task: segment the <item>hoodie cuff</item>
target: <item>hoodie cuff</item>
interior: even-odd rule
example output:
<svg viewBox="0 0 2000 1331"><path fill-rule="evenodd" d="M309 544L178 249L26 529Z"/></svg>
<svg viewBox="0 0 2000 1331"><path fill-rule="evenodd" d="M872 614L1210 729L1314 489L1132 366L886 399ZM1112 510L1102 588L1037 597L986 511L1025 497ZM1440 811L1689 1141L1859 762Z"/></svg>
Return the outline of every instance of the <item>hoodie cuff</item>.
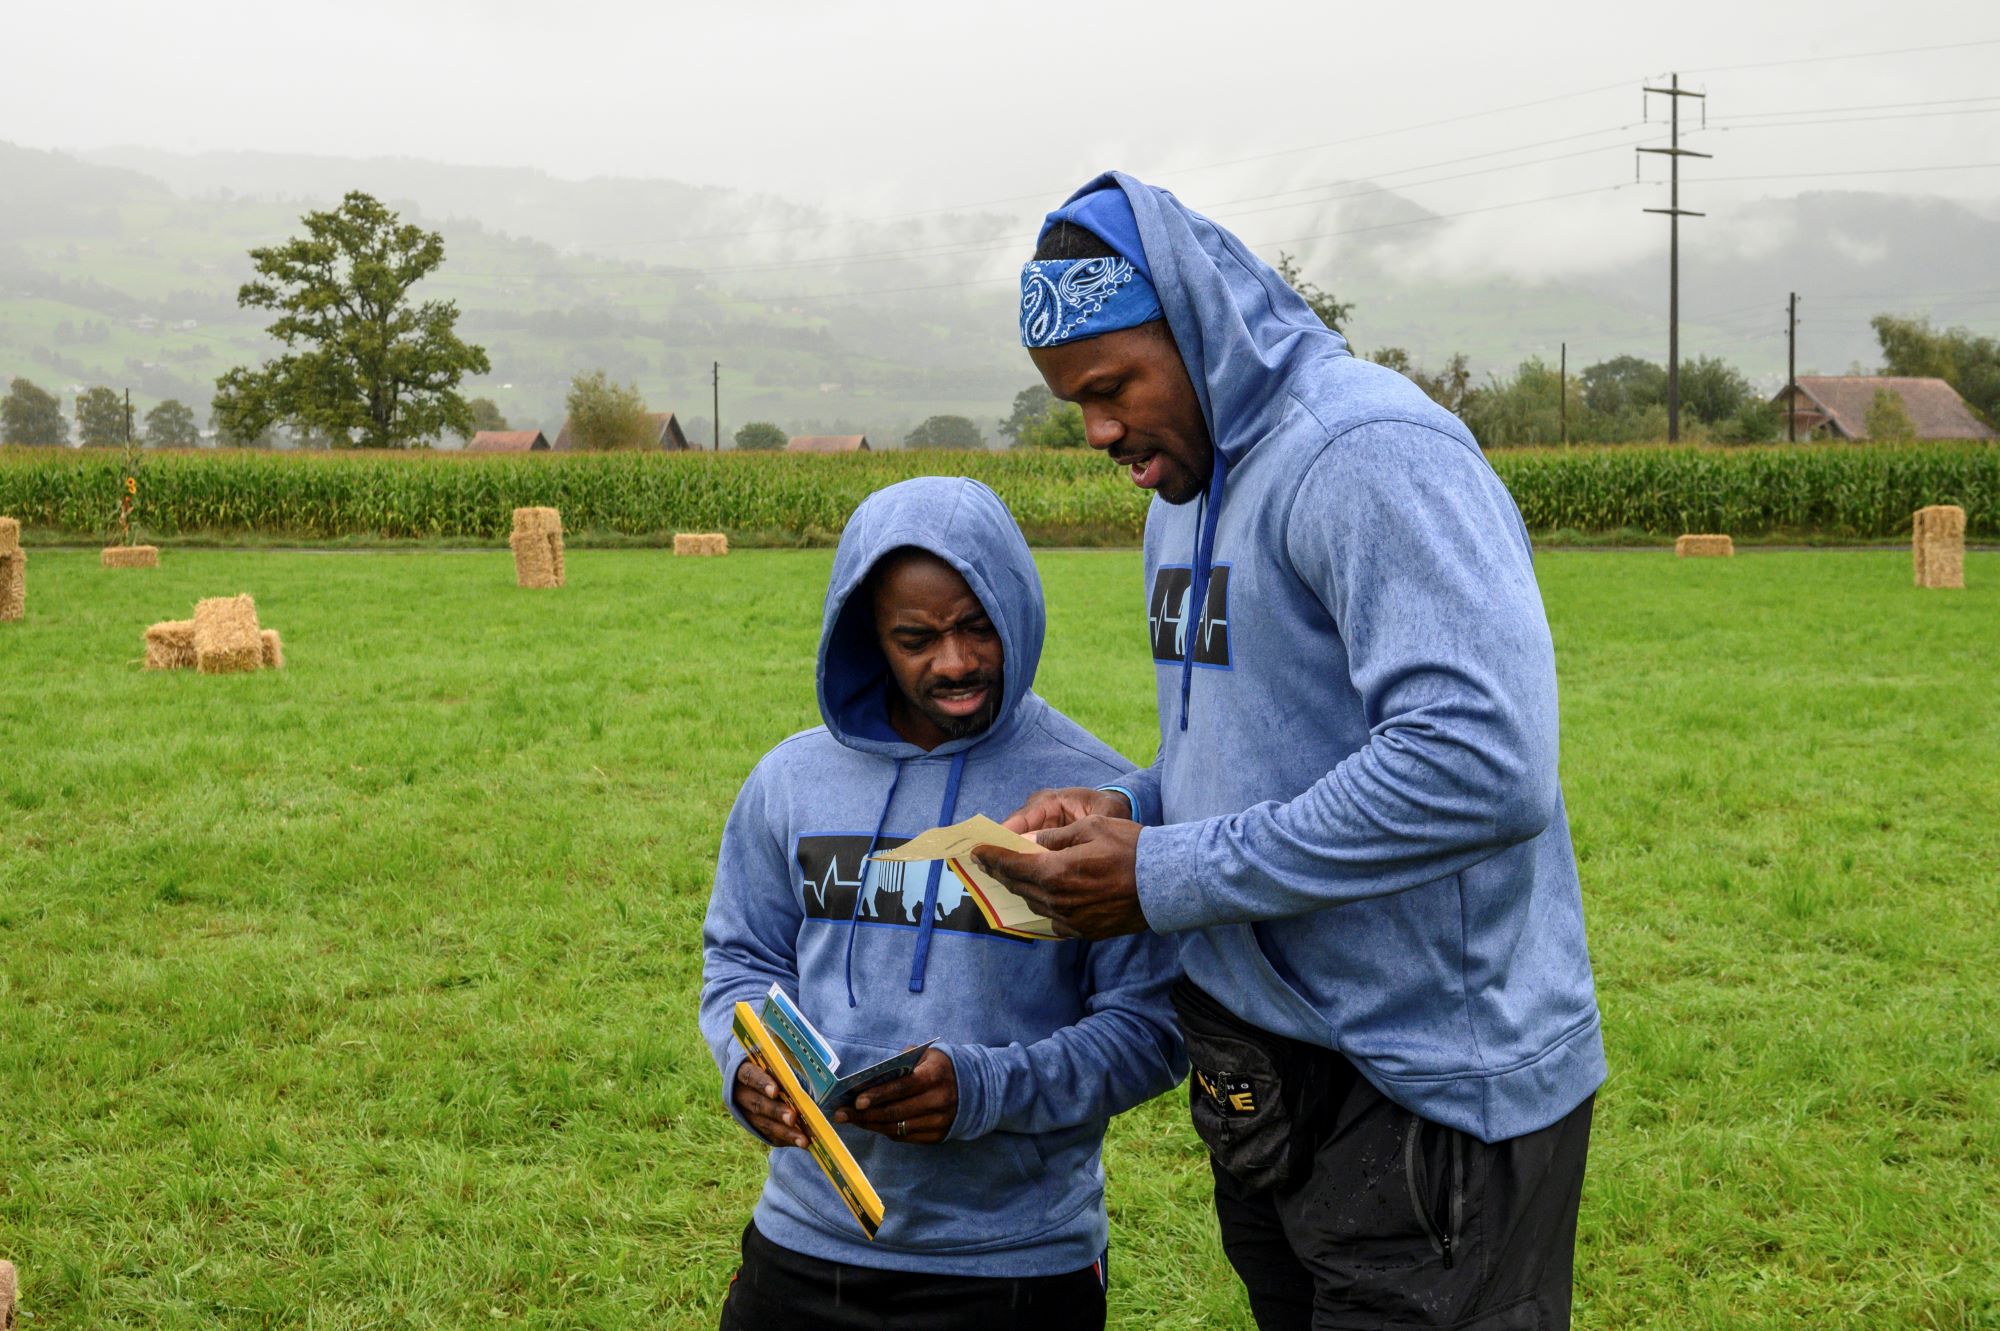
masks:
<svg viewBox="0 0 2000 1331"><path fill-rule="evenodd" d="M958 1097L954 1120L946 1135L946 1140L969 1140L984 1136L992 1131L998 1112L999 1098L991 1093L992 1067L990 1052L981 1046L955 1044L941 1047L952 1062Z"/></svg>
<svg viewBox="0 0 2000 1331"><path fill-rule="evenodd" d="M1140 906L1150 928L1157 933L1172 933L1201 927L1208 923L1202 888L1201 834L1204 824L1195 822L1141 828L1136 857L1136 877Z"/></svg>

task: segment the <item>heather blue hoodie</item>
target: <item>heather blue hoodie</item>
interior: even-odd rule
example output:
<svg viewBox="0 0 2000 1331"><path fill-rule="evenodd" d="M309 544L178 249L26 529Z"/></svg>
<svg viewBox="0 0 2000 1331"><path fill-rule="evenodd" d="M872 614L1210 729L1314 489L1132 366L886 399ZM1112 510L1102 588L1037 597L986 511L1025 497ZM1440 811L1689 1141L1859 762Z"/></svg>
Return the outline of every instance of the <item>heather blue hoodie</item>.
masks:
<svg viewBox="0 0 2000 1331"><path fill-rule="evenodd" d="M816 692L825 724L781 742L750 773L725 827L705 929L701 1025L722 1073L725 1104L743 1055L730 1030L734 1002L760 1004L773 981L781 983L852 1068L934 1036L954 1061L960 1104L947 1142L906 1144L849 1126L838 1129L885 1202L886 1222L869 1242L805 1151L776 1148L754 1222L773 1243L821 1258L880 1268L999 1277L1045 1276L1089 1267L1108 1243L1100 1146L1108 1117L1175 1085L1186 1070L1166 991L1177 973L1172 942L1148 936L1103 943L1022 941L988 932L976 909L935 866L868 863L869 846L888 850L926 829L982 813L1002 819L1047 780L1094 786L1131 765L1031 691L1045 630L1040 581L1014 519L991 489L972 480L923 477L875 493L853 513L836 553L823 619ZM1003 700L988 731L925 752L896 736L885 709L892 682L874 634L865 577L887 553L910 545L933 552L961 572L998 631L1004 654Z"/></svg>
<svg viewBox="0 0 2000 1331"><path fill-rule="evenodd" d="M1419 1114L1494 1142L1558 1120L1603 1081L1605 1066L1575 864L1558 777L1558 710L1553 652L1524 527L1511 498L1463 424L1396 372L1356 359L1292 289L1227 231L1136 179L1115 172L1086 185L1057 216L1124 213L1096 191L1123 190L1149 272L1217 447L1215 473L1202 500L1177 507L1155 498L1148 516L1143 564L1163 742L1155 764L1121 779L1143 824L1136 867L1142 908L1154 930L1179 936L1187 975L1262 1028L1340 1051L1386 1096ZM1120 247L1117 225L1098 232Z"/></svg>

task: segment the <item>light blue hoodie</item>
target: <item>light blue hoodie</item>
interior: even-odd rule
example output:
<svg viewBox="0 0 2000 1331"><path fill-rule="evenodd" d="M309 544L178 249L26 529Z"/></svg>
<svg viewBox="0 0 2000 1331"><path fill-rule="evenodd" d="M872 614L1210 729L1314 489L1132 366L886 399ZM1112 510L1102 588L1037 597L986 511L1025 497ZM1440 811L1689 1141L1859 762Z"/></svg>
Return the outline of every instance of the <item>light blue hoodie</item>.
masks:
<svg viewBox="0 0 2000 1331"><path fill-rule="evenodd" d="M1606 1071L1574 859L1558 776L1558 710L1553 650L1522 520L1466 427L1397 372L1356 359L1295 292L1226 230L1134 178L1113 172L1078 191L1123 190L1154 286L1201 403L1217 456L1207 495L1181 507L1153 500L1143 563L1163 741L1155 765L1122 778L1143 824L1136 867L1142 908L1153 929L1179 936L1187 975L1261 1028L1340 1051L1386 1096L1420 1115L1495 1142L1559 1120L1602 1083Z"/></svg>
<svg viewBox="0 0 2000 1331"><path fill-rule="evenodd" d="M1031 691L1045 631L1041 588L1032 557L1012 517L992 490L972 480L923 477L875 493L852 514L836 554L823 619L816 691L825 725L788 738L763 758L747 779L725 827L705 929L701 1026L721 1070L725 1104L743 1056L730 1031L734 1002L760 1003L774 980L785 988L849 1066L857 1067L936 1036L954 1063L960 1103L947 1141L931 1145L900 1143L850 1126L838 1129L882 1197L887 1219L869 1242L806 1151L776 1148L754 1222L773 1243L820 1258L886 1269L1022 1278L1081 1270L1103 1254L1108 1236L1100 1146L1108 1118L1177 1084L1186 1068L1166 991L1177 974L1173 944L1147 935L1104 943L1022 941L991 933L941 865L868 863L869 848L890 849L926 829L982 813L1003 819L1044 783L1099 785L1131 765ZM896 736L885 709L892 682L875 636L864 579L883 556L909 545L936 553L964 576L998 631L1004 654L1003 700L988 731L925 752Z"/></svg>

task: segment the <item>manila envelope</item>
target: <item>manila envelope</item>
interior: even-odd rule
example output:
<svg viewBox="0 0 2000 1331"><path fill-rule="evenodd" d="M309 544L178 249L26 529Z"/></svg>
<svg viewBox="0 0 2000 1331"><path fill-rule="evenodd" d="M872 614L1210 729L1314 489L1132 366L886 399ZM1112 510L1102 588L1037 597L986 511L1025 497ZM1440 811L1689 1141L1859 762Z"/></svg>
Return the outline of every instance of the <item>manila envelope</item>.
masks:
<svg viewBox="0 0 2000 1331"><path fill-rule="evenodd" d="M1034 912L1027 902L976 864L970 852L982 845L1028 854L1043 853L1043 848L1031 840L980 814L957 824L929 830L894 849L875 854L872 859L895 862L922 862L942 860L958 878L994 931L1015 937L1051 941L1057 938L1052 921Z"/></svg>

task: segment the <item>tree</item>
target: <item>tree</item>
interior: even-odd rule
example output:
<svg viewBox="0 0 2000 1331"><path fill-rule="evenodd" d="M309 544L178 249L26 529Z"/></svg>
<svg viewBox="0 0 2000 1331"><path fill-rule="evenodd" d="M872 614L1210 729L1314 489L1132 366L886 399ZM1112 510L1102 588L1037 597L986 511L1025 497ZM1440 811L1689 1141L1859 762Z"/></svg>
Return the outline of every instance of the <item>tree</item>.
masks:
<svg viewBox="0 0 2000 1331"><path fill-rule="evenodd" d="M1281 279L1294 289L1328 328L1340 331L1355 309L1354 302L1340 302L1333 294L1302 278L1298 264L1289 254L1281 251L1276 270Z"/></svg>
<svg viewBox="0 0 2000 1331"><path fill-rule="evenodd" d="M1914 439L1916 432L1915 427L1899 394L1887 389L1877 389L1863 419L1866 436L1871 440L1899 441Z"/></svg>
<svg viewBox="0 0 2000 1331"><path fill-rule="evenodd" d="M984 447L984 440L976 424L968 418L956 415L935 415L922 422L906 436L905 445L911 447Z"/></svg>
<svg viewBox="0 0 2000 1331"><path fill-rule="evenodd" d="M1028 422L1020 429L1016 444L1023 447L1074 448L1087 446L1087 440L1084 417L1080 407L1073 403L1052 401L1050 407L1043 415Z"/></svg>
<svg viewBox="0 0 2000 1331"><path fill-rule="evenodd" d="M1023 389L1016 394L1010 416L998 423L998 433L1014 443L1020 443L1020 433L1023 427L1047 414L1055 400L1045 385L1036 384Z"/></svg>
<svg viewBox="0 0 2000 1331"><path fill-rule="evenodd" d="M1680 391L1683 408L1704 424L1715 425L1735 417L1745 406L1755 400L1755 395L1746 377L1718 357L1698 357L1681 366Z"/></svg>
<svg viewBox="0 0 2000 1331"><path fill-rule="evenodd" d="M166 399L150 410L145 417L144 434L147 444L154 447L193 447L199 443L199 431L194 412L176 399Z"/></svg>
<svg viewBox="0 0 2000 1331"><path fill-rule="evenodd" d="M621 386L609 380L604 371L598 370L576 376L565 398L572 449L594 451L644 447L655 441L648 409L635 384Z"/></svg>
<svg viewBox="0 0 2000 1331"><path fill-rule="evenodd" d="M1891 375L1942 378L1991 424L2000 423L2000 339L1978 336L1961 326L1938 332L1925 320L1880 315L1871 320L1884 354L1884 372Z"/></svg>
<svg viewBox="0 0 2000 1331"><path fill-rule="evenodd" d="M1774 440L1783 429L1785 410L1775 402L1753 399L1741 406L1733 418L1719 424L1716 437L1723 443L1744 444L1766 443Z"/></svg>
<svg viewBox="0 0 2000 1331"><path fill-rule="evenodd" d="M1534 357L1522 363L1511 380L1488 375L1489 385L1471 394L1462 417L1483 447L1544 443L1559 439L1562 397L1567 387L1557 369Z"/></svg>
<svg viewBox="0 0 2000 1331"><path fill-rule="evenodd" d="M11 381L7 394L0 401L0 443L64 446L69 442L69 427L57 398L25 378L17 377Z"/></svg>
<svg viewBox="0 0 2000 1331"><path fill-rule="evenodd" d="M778 426L769 422L756 421L747 423L733 435L736 449L744 450L768 451L782 449L788 441L789 436Z"/></svg>
<svg viewBox="0 0 2000 1331"><path fill-rule="evenodd" d="M267 423L259 434L246 436L236 434L231 425L221 412L212 407L209 426L216 433L218 445L224 447L274 448L276 443L275 427Z"/></svg>
<svg viewBox="0 0 2000 1331"><path fill-rule="evenodd" d="M79 441L83 446L122 446L128 438L128 412L120 394L109 387L93 386L78 395L75 412L78 425Z"/></svg>
<svg viewBox="0 0 2000 1331"><path fill-rule="evenodd" d="M469 407L455 389L465 374L491 371L484 349L461 341L454 330L458 312L453 301L411 302L410 289L444 262L443 238L401 220L371 196L355 190L333 211L304 214L305 237L249 252L260 278L239 288L238 305L280 311L268 331L284 343L287 352L256 370L238 367L218 378L215 411L234 437L259 438L277 421L323 437L356 439L364 447L401 447L433 438L447 429L466 434L472 425Z"/></svg>
<svg viewBox="0 0 2000 1331"><path fill-rule="evenodd" d="M1462 413L1475 390L1472 386L1468 357L1463 353L1456 353L1436 373L1428 373L1415 364L1403 348L1387 347L1372 353L1369 359L1403 374L1419 386L1433 401L1455 413Z"/></svg>
<svg viewBox="0 0 2000 1331"><path fill-rule="evenodd" d="M469 399L466 404L470 420L470 430L461 432L461 437L469 439L473 433L481 431L505 431L510 428L506 419L492 399L485 397Z"/></svg>
<svg viewBox="0 0 2000 1331"><path fill-rule="evenodd" d="M1666 371L1663 367L1632 355L1624 355L1591 366L1582 371L1580 377L1584 404L1592 411L1611 416L1640 411L1648 407L1664 403L1666 395Z"/></svg>

